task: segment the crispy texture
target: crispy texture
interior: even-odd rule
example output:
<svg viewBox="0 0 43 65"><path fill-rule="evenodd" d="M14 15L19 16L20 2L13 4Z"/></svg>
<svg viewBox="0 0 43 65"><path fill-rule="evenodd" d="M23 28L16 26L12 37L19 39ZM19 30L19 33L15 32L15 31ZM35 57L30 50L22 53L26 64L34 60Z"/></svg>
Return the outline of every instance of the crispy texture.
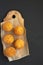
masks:
<svg viewBox="0 0 43 65"><path fill-rule="evenodd" d="M13 44L15 48L20 49L24 47L24 41L21 39L17 39Z"/></svg>
<svg viewBox="0 0 43 65"><path fill-rule="evenodd" d="M13 26L11 22L5 21L5 22L2 27L4 31L7 31L8 32L12 30L13 28Z"/></svg>
<svg viewBox="0 0 43 65"><path fill-rule="evenodd" d="M6 34L3 38L4 43L10 45L8 44L12 44L14 42L14 38L13 35L9 34Z"/></svg>
<svg viewBox="0 0 43 65"><path fill-rule="evenodd" d="M4 55L10 57L11 57L15 56L16 52L16 49L12 47L9 47L4 50Z"/></svg>
<svg viewBox="0 0 43 65"><path fill-rule="evenodd" d="M8 12L8 14L6 15L6 17L4 18L4 20L3 20L5 23L6 21L10 21L13 25L15 29L16 26L19 26L20 23L20 26L22 26L24 28L24 30L22 28L16 29L16 30L19 30L20 33L17 32L17 34L19 34L20 36L17 35L14 35L15 37L14 37L14 40L17 40L13 42L13 44L11 43L11 45L8 45L8 46L13 46L16 50L15 56L13 57L13 55L11 50L8 52L6 51L6 53L4 52L3 53L5 53L6 57L8 57L8 59L9 61L17 60L21 58L26 56L29 55L28 42L27 42L27 38L26 38L26 30L24 25L24 18L21 16L21 13L15 10L12 10L12 11ZM7 45L5 46L5 44L2 42L3 43L3 50L6 50L7 49ZM1 29L2 31L1 32L2 32L2 34L1 37L3 38L3 35L6 34L6 32L3 34L3 29ZM16 17L15 18L12 17L14 14ZM22 36L21 33L25 33ZM6 43L6 44L10 44L10 43ZM20 31L22 29L22 32ZM11 57L10 59L9 57ZM3 39L2 40L3 41ZM13 52L15 52L13 51ZM11 32L11 31L10 31ZM13 32L13 31L12 31ZM8 32L9 33L9 32ZM11 40L11 39L10 39ZM10 41L11 42L11 41ZM11 52L10 52L11 51ZM8 54L8 55L7 55Z"/></svg>
<svg viewBox="0 0 43 65"><path fill-rule="evenodd" d="M14 29L14 34L19 35L23 35L24 33L24 28L21 26L16 26Z"/></svg>

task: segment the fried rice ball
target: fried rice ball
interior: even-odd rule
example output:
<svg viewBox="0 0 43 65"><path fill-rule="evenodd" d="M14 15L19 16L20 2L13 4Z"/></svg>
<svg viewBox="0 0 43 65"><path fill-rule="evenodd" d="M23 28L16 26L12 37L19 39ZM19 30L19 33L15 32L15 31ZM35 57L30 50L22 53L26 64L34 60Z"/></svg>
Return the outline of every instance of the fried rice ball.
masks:
<svg viewBox="0 0 43 65"><path fill-rule="evenodd" d="M16 53L16 49L13 47L7 47L4 51L4 55L9 57L13 57Z"/></svg>
<svg viewBox="0 0 43 65"><path fill-rule="evenodd" d="M24 28L21 26L16 26L14 29L14 33L17 35L22 35L24 32Z"/></svg>
<svg viewBox="0 0 43 65"><path fill-rule="evenodd" d="M24 47L24 41L21 39L17 39L14 43L14 47L18 49L20 49Z"/></svg>
<svg viewBox="0 0 43 65"><path fill-rule="evenodd" d="M2 26L3 30L8 32L12 30L13 28L13 26L11 22L6 22L8 21L4 22L4 24Z"/></svg>
<svg viewBox="0 0 43 65"><path fill-rule="evenodd" d="M11 34L6 34L3 38L4 43L7 44L12 44L14 41L14 36Z"/></svg>

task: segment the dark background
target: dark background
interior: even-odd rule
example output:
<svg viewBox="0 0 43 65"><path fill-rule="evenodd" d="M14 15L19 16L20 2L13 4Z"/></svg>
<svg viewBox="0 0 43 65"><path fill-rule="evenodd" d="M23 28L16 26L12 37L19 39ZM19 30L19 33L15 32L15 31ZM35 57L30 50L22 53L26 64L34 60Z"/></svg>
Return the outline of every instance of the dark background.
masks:
<svg viewBox="0 0 43 65"><path fill-rule="evenodd" d="M29 43L30 55L31 56L28 56L19 60L11 62L8 62L7 58L5 57L4 56L2 52L2 45L0 40L0 65L43 65L43 2L41 0L39 1L34 0L36 1L29 0L31 1L27 0L0 0L0 23L2 21L5 16L7 12L13 9L20 11L25 20L25 25L27 32L27 38Z"/></svg>

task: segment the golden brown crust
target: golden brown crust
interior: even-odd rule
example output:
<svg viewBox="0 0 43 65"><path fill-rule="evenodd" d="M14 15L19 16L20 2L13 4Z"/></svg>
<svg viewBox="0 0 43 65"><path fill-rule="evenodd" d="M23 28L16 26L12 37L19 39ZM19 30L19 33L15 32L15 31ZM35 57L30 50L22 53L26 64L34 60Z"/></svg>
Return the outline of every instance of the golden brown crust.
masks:
<svg viewBox="0 0 43 65"><path fill-rule="evenodd" d="M11 34L7 34L5 35L4 35L3 39L4 43L8 45L13 43L14 41L14 36Z"/></svg>
<svg viewBox="0 0 43 65"><path fill-rule="evenodd" d="M13 29L13 26L11 22L7 21L2 25L3 30L9 32Z"/></svg>
<svg viewBox="0 0 43 65"><path fill-rule="evenodd" d="M3 53L5 53L5 56L7 56L9 61L17 60L16 60L26 56L29 55L29 50L28 50L28 42L27 42L27 38L26 38L26 30L24 25L24 20L20 13L18 11L14 10L9 12L10 12L6 15L6 17L4 18L4 22L9 21L12 23L14 28L15 28L16 26L19 26L19 25L23 27L24 30L24 32L23 31L22 29L19 29L19 32L21 33L21 31L20 30L22 30L22 33L25 33L22 35L19 36L19 35L15 35L13 29L11 33L10 32L7 32L7 33L14 34L14 39L6 39L9 38L9 36L4 39L4 37L3 37L6 34L5 30L3 34L3 29L1 28L1 32L2 34L1 34L1 37L2 37L2 44L3 44ZM10 50L8 49L7 50L9 50L8 52L6 51L4 52L5 49L6 49L7 47L11 46L15 48L15 50L18 50L16 51L16 56L15 53L13 55L12 52L15 52L15 51L12 51L11 47ZM15 15L16 16L16 19L15 18L12 18L13 15ZM11 44L7 46L6 44ZM3 39L4 39L4 43L3 43ZM14 57L11 57L11 56L14 56ZM12 38L12 36L10 38ZM12 40L14 41L12 42ZM5 42L6 44L4 44ZM9 58L10 56L11 58ZM16 21L18 21L16 22ZM14 25L14 24L16 24ZM20 39L18 40L18 39ZM8 40L6 41L6 40ZM7 42L8 41L8 43ZM11 42L9 43L9 42ZM13 42L15 42L13 43ZM11 53L10 52L11 51ZM1 27L2 27L2 26ZM13 33L12 32L13 32ZM18 32L17 32L18 33ZM6 45L6 46L5 45ZM15 55L15 56L14 56ZM16 58L15 58L16 57ZM11 60L12 59L12 60Z"/></svg>
<svg viewBox="0 0 43 65"><path fill-rule="evenodd" d="M12 47L7 47L4 51L4 55L9 57L13 57L16 53L16 49Z"/></svg>
<svg viewBox="0 0 43 65"><path fill-rule="evenodd" d="M24 40L21 39L17 39L14 43L14 47L18 49L24 48Z"/></svg>
<svg viewBox="0 0 43 65"><path fill-rule="evenodd" d="M24 28L22 26L18 26L14 28L14 34L19 35L23 35L24 33Z"/></svg>

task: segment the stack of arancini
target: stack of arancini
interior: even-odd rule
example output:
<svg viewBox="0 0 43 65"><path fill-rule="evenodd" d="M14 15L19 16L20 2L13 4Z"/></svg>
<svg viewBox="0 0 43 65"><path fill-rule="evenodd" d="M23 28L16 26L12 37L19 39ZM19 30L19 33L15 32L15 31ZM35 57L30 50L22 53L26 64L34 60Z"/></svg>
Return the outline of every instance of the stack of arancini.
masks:
<svg viewBox="0 0 43 65"><path fill-rule="evenodd" d="M21 26L17 26L14 28L12 23L8 21L7 21L3 23L2 27L5 32L8 32L8 33L4 35L3 39L3 43L4 41L5 45L9 45L9 47L7 47L4 51L5 56L12 57L16 55L16 49L22 49L24 46L24 40L23 39L19 39L19 38L15 40L14 34L15 35L20 36L24 34L24 28ZM10 32L14 33L13 34L9 33Z"/></svg>

